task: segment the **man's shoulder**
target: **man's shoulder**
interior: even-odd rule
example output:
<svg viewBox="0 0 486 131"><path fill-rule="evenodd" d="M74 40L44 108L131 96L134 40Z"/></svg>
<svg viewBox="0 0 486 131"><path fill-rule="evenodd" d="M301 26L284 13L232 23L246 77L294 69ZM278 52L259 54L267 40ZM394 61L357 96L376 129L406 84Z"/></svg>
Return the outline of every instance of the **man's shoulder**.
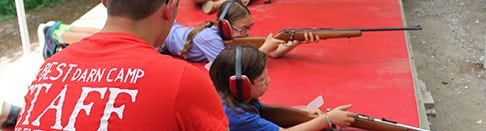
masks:
<svg viewBox="0 0 486 131"><path fill-rule="evenodd" d="M185 67L188 63L181 59L175 58L173 56L160 54L155 54L150 57L149 55L148 61L148 65L150 65L158 67L172 67L170 68L177 67Z"/></svg>
<svg viewBox="0 0 486 131"><path fill-rule="evenodd" d="M161 55L159 56L155 56L145 65L147 66L154 69L158 71L164 71L162 70L169 71L178 71L182 73L203 73L193 65L186 61L181 58L173 57L175 56L165 55Z"/></svg>

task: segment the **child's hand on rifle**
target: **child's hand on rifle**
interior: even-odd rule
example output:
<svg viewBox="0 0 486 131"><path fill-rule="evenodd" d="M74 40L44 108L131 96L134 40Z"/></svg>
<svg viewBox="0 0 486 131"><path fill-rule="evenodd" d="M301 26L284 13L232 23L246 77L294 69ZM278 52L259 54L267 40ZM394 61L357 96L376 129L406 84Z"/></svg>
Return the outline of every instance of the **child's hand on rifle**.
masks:
<svg viewBox="0 0 486 131"><path fill-rule="evenodd" d="M304 41L299 41L299 42L304 44L307 43L311 42L316 43L318 43L320 39L319 35L315 35L311 32L306 32L304 33L305 39Z"/></svg>
<svg viewBox="0 0 486 131"><path fill-rule="evenodd" d="M294 48L299 44L299 41L295 40L291 41L285 41L274 38L272 33L270 33L267 37L265 41L262 46L260 46L259 50L263 52L268 56L273 57L271 58L276 58L280 57L284 55L290 51ZM305 39L304 41L300 41L300 43L304 43L313 42L317 43L319 41L320 37L317 35L315 35L311 32L305 32L304 37L305 35Z"/></svg>
<svg viewBox="0 0 486 131"><path fill-rule="evenodd" d="M262 46L260 46L259 50L263 52L268 56L273 58L277 58L282 56L288 52L295 47L296 47L297 43L296 41L292 42L289 41L287 44L285 44L286 42L282 40L276 39L274 38L272 33L270 33L267 37L265 41Z"/></svg>
<svg viewBox="0 0 486 131"><path fill-rule="evenodd" d="M285 41L280 40L273 38L273 34L271 33L270 33L265 40L262 46L259 47L259 50L263 52L268 55L267 53L271 52L277 49L279 45L285 43Z"/></svg>
<svg viewBox="0 0 486 131"><path fill-rule="evenodd" d="M356 120L354 119L356 114L351 112L345 111L350 108L351 108L351 104L347 104L349 105L345 105L339 106L333 109L329 112L326 114L329 116L330 120L333 124L335 124L341 127L346 127L351 126L351 124Z"/></svg>

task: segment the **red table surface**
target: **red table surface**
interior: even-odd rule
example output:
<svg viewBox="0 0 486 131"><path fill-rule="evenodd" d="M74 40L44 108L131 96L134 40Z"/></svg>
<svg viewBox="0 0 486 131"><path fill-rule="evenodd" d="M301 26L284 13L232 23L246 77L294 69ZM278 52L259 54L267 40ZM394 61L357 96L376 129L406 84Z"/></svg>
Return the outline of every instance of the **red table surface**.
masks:
<svg viewBox="0 0 486 131"><path fill-rule="evenodd" d="M350 103L354 105L350 111L380 118L384 118L408 125L419 126L418 114L411 67L408 53L406 40L404 31L383 31L379 32L363 32L362 37L332 39L322 40L318 43L300 45L282 58L274 59L269 59L268 64L269 74L272 80L266 94L260 99L265 103L292 106L305 105L319 95L323 96L325 104L321 109ZM363 28L386 27L404 27L400 0L275 0L270 4L263 4L263 0L256 0L250 7L254 23L250 36L265 36L269 33L277 34L279 30L287 28ZM188 0L180 3L177 19L180 24L193 26L198 25L207 20L216 20L215 14L205 15L192 1ZM202 69L203 63L193 63Z"/></svg>

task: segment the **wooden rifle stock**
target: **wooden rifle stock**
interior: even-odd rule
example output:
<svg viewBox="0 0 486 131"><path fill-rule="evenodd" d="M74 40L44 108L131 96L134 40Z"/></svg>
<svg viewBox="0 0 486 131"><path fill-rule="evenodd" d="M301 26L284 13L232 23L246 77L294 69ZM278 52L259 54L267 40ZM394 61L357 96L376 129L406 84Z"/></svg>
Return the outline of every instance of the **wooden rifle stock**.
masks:
<svg viewBox="0 0 486 131"><path fill-rule="evenodd" d="M295 108L288 107L276 106L264 105L261 110L260 113L261 117L274 123L280 126L281 127L286 128L291 127L310 120L314 118L310 116L304 110Z"/></svg>
<svg viewBox="0 0 486 131"><path fill-rule="evenodd" d="M285 41L296 40L302 41L305 40L305 32L311 32L315 35L319 35L320 39L337 38L344 38L357 37L361 36L362 32L375 31L386 31L409 30L422 30L422 27L419 25L412 27L402 27L380 28L320 28L298 29L289 29L281 30L278 34L274 36L274 38ZM225 46L238 45L249 45L258 48L265 42L266 37L251 37L239 38L235 38L231 40L224 41Z"/></svg>
<svg viewBox="0 0 486 131"><path fill-rule="evenodd" d="M266 39L266 37L246 37L244 38L235 38L231 40L228 40L224 41L225 46L242 45L248 45L253 47L258 48L263 44Z"/></svg>
<svg viewBox="0 0 486 131"><path fill-rule="evenodd" d="M281 40L288 41L293 40L297 40L301 41L305 40L305 32L311 32L315 35L317 35L321 38L319 39L338 38L342 38L357 37L361 36L362 32L359 30L340 31L324 30L316 30L304 31L306 30L300 31L294 31L294 32L291 30L287 31L286 30L282 31L273 38L275 38Z"/></svg>

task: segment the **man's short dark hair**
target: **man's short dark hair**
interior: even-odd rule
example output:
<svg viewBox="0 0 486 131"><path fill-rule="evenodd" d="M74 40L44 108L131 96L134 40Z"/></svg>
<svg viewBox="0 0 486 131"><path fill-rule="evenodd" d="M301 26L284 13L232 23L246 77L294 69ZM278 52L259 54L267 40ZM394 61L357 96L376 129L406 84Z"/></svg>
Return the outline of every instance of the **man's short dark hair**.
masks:
<svg viewBox="0 0 486 131"><path fill-rule="evenodd" d="M157 9L158 10L163 3L168 3L169 0L106 0L106 4L108 13L109 16L113 16L126 17L130 18L134 20L139 20L147 17L154 13Z"/></svg>

